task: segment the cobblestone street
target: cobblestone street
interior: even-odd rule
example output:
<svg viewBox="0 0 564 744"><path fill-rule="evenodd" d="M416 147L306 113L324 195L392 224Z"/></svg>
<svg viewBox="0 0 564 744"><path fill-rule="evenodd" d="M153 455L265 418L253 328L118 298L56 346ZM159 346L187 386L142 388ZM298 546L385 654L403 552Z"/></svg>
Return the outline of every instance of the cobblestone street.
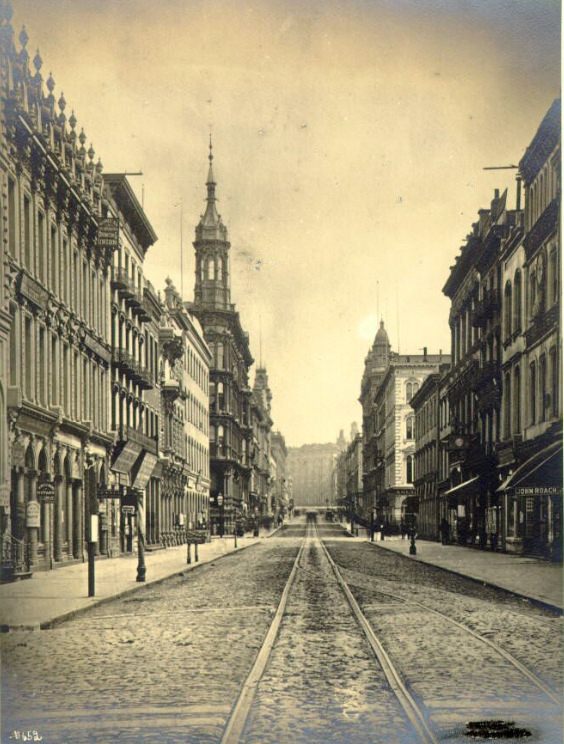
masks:
<svg viewBox="0 0 564 744"><path fill-rule="evenodd" d="M465 732L468 721L488 719L510 720L532 734L527 740L550 743L561 740L559 708L551 697L561 695L561 619L518 598L364 543L347 539L340 527L320 524L305 540L279 630L247 718L242 742L411 742L419 739L350 609L321 543L325 546L438 741L468 741ZM13 731L36 730L47 744L74 742L220 742L240 692L269 629L305 535L304 523L285 528L272 538L154 586L140 589L135 595L104 604L50 630L13 632L2 637L3 677L3 742L13 740ZM498 646L526 668L532 679L496 650Z"/></svg>

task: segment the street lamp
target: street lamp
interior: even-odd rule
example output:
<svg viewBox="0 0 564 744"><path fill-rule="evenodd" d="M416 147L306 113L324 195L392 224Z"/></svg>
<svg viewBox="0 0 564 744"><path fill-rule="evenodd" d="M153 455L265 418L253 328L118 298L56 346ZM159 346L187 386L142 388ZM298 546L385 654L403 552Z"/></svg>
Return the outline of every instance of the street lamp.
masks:
<svg viewBox="0 0 564 744"><path fill-rule="evenodd" d="M224 532L224 497L220 492L217 497L217 503L220 510L220 537L223 538Z"/></svg>
<svg viewBox="0 0 564 744"><path fill-rule="evenodd" d="M138 561L136 582L145 582L146 578L145 551L145 516L144 495L144 491L140 489L137 489L137 524L138 546Z"/></svg>

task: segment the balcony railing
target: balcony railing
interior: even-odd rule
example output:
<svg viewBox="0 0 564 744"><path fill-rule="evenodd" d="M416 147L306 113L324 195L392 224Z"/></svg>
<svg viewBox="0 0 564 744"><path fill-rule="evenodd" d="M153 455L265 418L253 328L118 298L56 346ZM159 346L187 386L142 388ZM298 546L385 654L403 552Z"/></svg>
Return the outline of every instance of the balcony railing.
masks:
<svg viewBox="0 0 564 744"><path fill-rule="evenodd" d="M129 352L123 349L118 349L114 351L113 359L114 363L119 369L124 372L143 389L150 389L154 387L154 380L150 369L144 366Z"/></svg>
<svg viewBox="0 0 564 744"><path fill-rule="evenodd" d="M113 267L112 272L112 280L111 282L112 288L117 289L120 296L127 299L134 297L137 291L134 283L132 279L125 268L121 267Z"/></svg>
<svg viewBox="0 0 564 744"><path fill-rule="evenodd" d="M471 386L474 391L478 390L494 380L498 380L500 377L500 363L493 361L485 361L481 367L475 370L473 377Z"/></svg>
<svg viewBox="0 0 564 744"><path fill-rule="evenodd" d="M482 300L478 301L474 309L472 316L472 325L475 327L482 327L486 324L487 320L492 319L495 313L499 311L501 307L500 294L498 289L492 289L485 292Z"/></svg>
<svg viewBox="0 0 564 744"><path fill-rule="evenodd" d="M554 306L544 313L536 317L533 321L532 325L526 330L525 334L527 346L531 346L543 336L553 330L558 329L559 313L559 304L555 304Z"/></svg>

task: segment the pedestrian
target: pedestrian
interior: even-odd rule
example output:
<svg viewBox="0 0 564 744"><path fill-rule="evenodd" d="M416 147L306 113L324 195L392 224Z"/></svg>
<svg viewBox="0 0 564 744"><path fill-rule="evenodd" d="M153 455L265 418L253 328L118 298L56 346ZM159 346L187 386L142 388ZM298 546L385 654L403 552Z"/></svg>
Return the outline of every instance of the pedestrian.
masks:
<svg viewBox="0 0 564 744"><path fill-rule="evenodd" d="M439 529L441 536L441 541L442 545L449 545L449 524L447 520L443 517L440 523Z"/></svg>
<svg viewBox="0 0 564 744"><path fill-rule="evenodd" d="M405 522L402 520L400 523L400 532L402 540L406 538L407 534L407 528Z"/></svg>

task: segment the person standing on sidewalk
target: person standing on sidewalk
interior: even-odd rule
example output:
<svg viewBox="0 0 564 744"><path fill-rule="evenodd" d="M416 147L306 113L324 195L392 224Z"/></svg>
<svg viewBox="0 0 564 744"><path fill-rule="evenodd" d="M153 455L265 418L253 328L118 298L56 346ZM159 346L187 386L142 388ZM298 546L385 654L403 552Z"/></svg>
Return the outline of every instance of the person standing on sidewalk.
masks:
<svg viewBox="0 0 564 744"><path fill-rule="evenodd" d="M442 545L449 545L449 525L447 520L443 517L440 523L439 528L441 536L441 541Z"/></svg>

